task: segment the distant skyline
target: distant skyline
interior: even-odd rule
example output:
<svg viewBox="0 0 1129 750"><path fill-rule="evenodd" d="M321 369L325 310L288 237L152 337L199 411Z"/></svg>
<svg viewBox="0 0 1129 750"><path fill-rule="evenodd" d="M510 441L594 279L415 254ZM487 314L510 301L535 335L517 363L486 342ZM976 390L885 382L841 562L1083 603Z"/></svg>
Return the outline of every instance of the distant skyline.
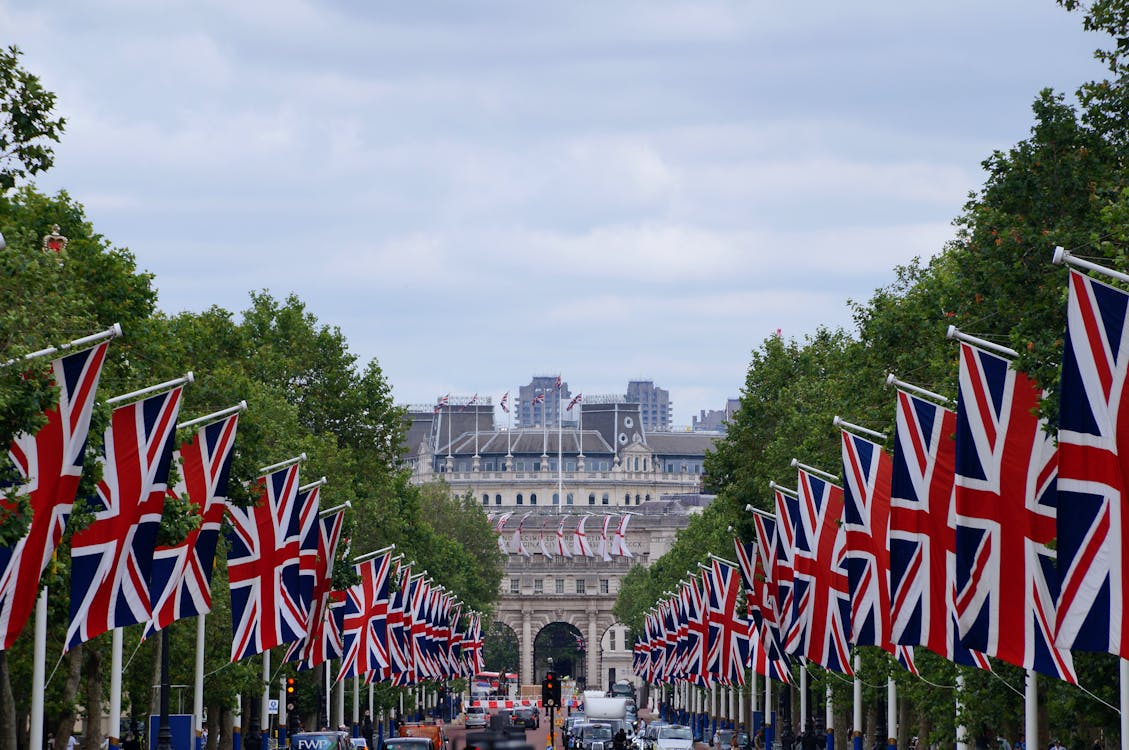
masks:
<svg viewBox="0 0 1129 750"><path fill-rule="evenodd" d="M47 192L65 189L84 206L96 230L135 253L139 268L153 272L164 311L247 308L251 290L298 295L323 324L340 327L361 362L378 359L400 403L432 403L443 393L502 395L538 373L562 373L577 393L615 393L640 376L670 391L677 426L739 394L753 350L774 331L800 338L822 325L851 325L847 299L863 300L894 279L894 266L935 254L953 236L952 221L983 180L980 161L1026 137L1033 122L1029 106L1044 86L1070 95L1081 82L1105 76L1091 51L1110 43L1049 0L817 1L800 5L713 0L538 3L496 0L451 4L282 0L144 2L140 0L0 0L0 30L57 99L68 125L53 169L36 181Z"/></svg>

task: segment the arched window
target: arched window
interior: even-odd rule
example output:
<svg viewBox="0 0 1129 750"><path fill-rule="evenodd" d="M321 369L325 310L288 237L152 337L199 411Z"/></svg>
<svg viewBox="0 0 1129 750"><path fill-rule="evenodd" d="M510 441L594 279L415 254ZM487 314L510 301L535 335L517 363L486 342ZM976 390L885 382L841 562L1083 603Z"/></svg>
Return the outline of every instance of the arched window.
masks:
<svg viewBox="0 0 1129 750"><path fill-rule="evenodd" d="M638 472L640 469L640 459L638 456L634 457L634 471Z"/></svg>
<svg viewBox="0 0 1129 750"><path fill-rule="evenodd" d="M630 493L626 493L625 496L624 504L626 505L630 505L631 503L631 497Z"/></svg>
<svg viewBox="0 0 1129 750"><path fill-rule="evenodd" d="M573 505L574 503L574 494L570 492L566 494L566 504L569 505Z"/></svg>
<svg viewBox="0 0 1129 750"><path fill-rule="evenodd" d="M649 494L650 493L646 494L644 498L644 502L650 502L650 498L651 499Z"/></svg>
<svg viewBox="0 0 1129 750"><path fill-rule="evenodd" d="M560 498L558 493L553 493L552 496L552 504L555 505L559 505L560 503Z"/></svg>
<svg viewBox="0 0 1129 750"><path fill-rule="evenodd" d="M532 505L536 505L537 503L537 497L536 493L531 493L530 496L530 500L529 504Z"/></svg>
<svg viewBox="0 0 1129 750"><path fill-rule="evenodd" d="M609 493L606 492L602 494L601 504L604 505L608 505L609 503Z"/></svg>
<svg viewBox="0 0 1129 750"><path fill-rule="evenodd" d="M482 504L484 505L488 505L489 501L489 495L485 492L482 497Z"/></svg>
<svg viewBox="0 0 1129 750"><path fill-rule="evenodd" d="M635 498L635 505L639 505L640 503L640 496L637 492Z"/></svg>
<svg viewBox="0 0 1129 750"><path fill-rule="evenodd" d="M589 505L595 505L596 501L596 497L595 493L590 493L588 499Z"/></svg>
<svg viewBox="0 0 1129 750"><path fill-rule="evenodd" d="M523 503L523 494L521 493L517 493L516 498L516 504L518 505L522 505Z"/></svg>
<svg viewBox="0 0 1129 750"><path fill-rule="evenodd" d="M502 502L502 497L500 494L496 494L495 499L495 504L499 506Z"/></svg>

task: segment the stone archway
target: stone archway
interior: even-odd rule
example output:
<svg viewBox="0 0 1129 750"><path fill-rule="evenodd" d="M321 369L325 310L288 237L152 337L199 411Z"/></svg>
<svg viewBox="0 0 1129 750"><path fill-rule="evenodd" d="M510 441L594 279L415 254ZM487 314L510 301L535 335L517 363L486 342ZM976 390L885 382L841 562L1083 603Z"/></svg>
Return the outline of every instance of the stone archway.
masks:
<svg viewBox="0 0 1129 750"><path fill-rule="evenodd" d="M584 636L576 626L566 622L556 621L545 624L533 638L533 683L538 683L550 668L549 659L553 659L552 670L562 678L571 678L580 683L586 675L585 651L581 649L585 644Z"/></svg>

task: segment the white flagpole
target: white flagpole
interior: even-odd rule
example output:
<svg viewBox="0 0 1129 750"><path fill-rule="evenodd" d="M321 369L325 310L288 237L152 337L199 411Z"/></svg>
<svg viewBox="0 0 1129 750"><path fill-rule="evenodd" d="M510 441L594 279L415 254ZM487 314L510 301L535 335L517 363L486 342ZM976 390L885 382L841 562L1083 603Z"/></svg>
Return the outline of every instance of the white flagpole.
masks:
<svg viewBox="0 0 1129 750"><path fill-rule="evenodd" d="M1119 706L1120 704L1120 722L1121 738L1129 738L1129 660L1123 659L1119 659L1120 695Z"/></svg>
<svg viewBox="0 0 1129 750"><path fill-rule="evenodd" d="M808 692L807 688L808 680L807 670L801 666L800 673L800 722L799 722L801 733L807 729L808 717L808 707L807 702Z"/></svg>
<svg viewBox="0 0 1129 750"><path fill-rule="evenodd" d="M505 412L507 415L507 459L512 458L512 437L513 421L512 414L507 406Z"/></svg>
<svg viewBox="0 0 1129 750"><path fill-rule="evenodd" d="M123 634L123 628L113 628L112 636L110 703L109 709L110 717L110 726L108 738L108 749L115 750L121 747L120 730Z"/></svg>
<svg viewBox="0 0 1129 750"><path fill-rule="evenodd" d="M857 651L854 657L854 670L855 676L853 686L853 725L852 732L854 738L860 738L859 742L853 746L861 746L862 717L862 683L859 675L861 668L861 658Z"/></svg>
<svg viewBox="0 0 1129 750"><path fill-rule="evenodd" d="M832 743L833 743L834 712L833 697L830 683L826 687L826 699L825 722L825 728L828 733L831 733Z"/></svg>
<svg viewBox="0 0 1129 750"><path fill-rule="evenodd" d="M270 650L268 649L263 652L263 687L261 697L261 711L260 715L264 726L269 726L269 714L268 714L270 694Z"/></svg>
<svg viewBox="0 0 1129 750"><path fill-rule="evenodd" d="M565 500L563 493L563 469L562 418L562 413L561 402L562 388L556 388L555 399L556 409L558 413L558 498L560 505L564 506ZM558 374L558 382L561 378Z"/></svg>
<svg viewBox="0 0 1129 750"><path fill-rule="evenodd" d="M479 455L479 437L478 414L478 407L477 403L471 404L474 408L473 413L475 429L475 451L474 455L477 459ZM476 393L474 400L476 401L477 395Z"/></svg>
<svg viewBox="0 0 1129 750"><path fill-rule="evenodd" d="M1024 730L1025 740L1028 746L1033 748L1037 747L1035 740L1038 735L1038 691L1036 674L1033 669L1026 669Z"/></svg>
<svg viewBox="0 0 1129 750"><path fill-rule="evenodd" d="M772 680L766 677L765 681L764 704L764 715L763 722L766 729L765 735L770 734L772 727ZM766 743L768 738L766 736Z"/></svg>
<svg viewBox="0 0 1129 750"><path fill-rule="evenodd" d="M957 716L960 716L963 704L964 677L958 666L956 681L956 710ZM962 724L958 724L956 728L957 739L956 746L956 750L969 750L968 737L968 729ZM1035 736L1025 738L1033 747L1036 746Z"/></svg>
<svg viewBox="0 0 1129 750"><path fill-rule="evenodd" d="M205 614L201 613L197 618L195 669L193 711L198 746L203 735L203 693L205 642Z"/></svg>
<svg viewBox="0 0 1129 750"><path fill-rule="evenodd" d="M31 716L30 744L32 748L44 747L44 699L46 674L45 663L47 628L47 588L44 587L39 596L36 606L36 618L34 635Z"/></svg>
<svg viewBox="0 0 1129 750"><path fill-rule="evenodd" d="M583 433L582 422L583 404L582 401L577 403L578 413L578 444L579 458L583 458Z"/></svg>
<svg viewBox="0 0 1129 750"><path fill-rule="evenodd" d="M888 677L887 692L887 740L897 737L897 686L896 682L892 676Z"/></svg>
<svg viewBox="0 0 1129 750"><path fill-rule="evenodd" d="M354 677L352 704L353 713L352 720L350 723L350 727L359 720L360 706L360 675L356 674Z"/></svg>

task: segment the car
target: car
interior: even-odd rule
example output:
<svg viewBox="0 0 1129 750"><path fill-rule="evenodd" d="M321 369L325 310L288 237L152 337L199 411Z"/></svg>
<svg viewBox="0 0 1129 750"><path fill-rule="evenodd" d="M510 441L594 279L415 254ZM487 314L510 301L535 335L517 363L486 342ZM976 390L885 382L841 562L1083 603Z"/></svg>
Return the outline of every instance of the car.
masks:
<svg viewBox="0 0 1129 750"><path fill-rule="evenodd" d="M689 727L680 725L666 725L658 728L653 745L654 750L692 750L694 743L693 731Z"/></svg>
<svg viewBox="0 0 1129 750"><path fill-rule="evenodd" d="M367 742L364 737L351 737L352 747L356 750L367 750L368 747Z"/></svg>
<svg viewBox="0 0 1129 750"><path fill-rule="evenodd" d="M465 713L465 728L486 728L488 724L488 715L486 709L481 706L468 706Z"/></svg>
<svg viewBox="0 0 1129 750"><path fill-rule="evenodd" d="M635 688L633 684L624 680L613 683L606 694L611 697L623 697L635 700Z"/></svg>
<svg viewBox="0 0 1129 750"><path fill-rule="evenodd" d="M531 708L522 707L514 710L511 716L511 723L515 726L521 726L525 728L531 728L535 729L539 728L539 718Z"/></svg>
<svg viewBox="0 0 1129 750"><path fill-rule="evenodd" d="M648 724L643 733L637 735L633 744L637 750L653 750L658 734L659 729L665 726L669 726L669 723L659 720L655 720Z"/></svg>
<svg viewBox="0 0 1129 750"><path fill-rule="evenodd" d="M588 722L588 720L584 713L579 711L575 711L565 718L562 731L562 735L566 743L566 747L570 746L574 728L580 724Z"/></svg>
<svg viewBox="0 0 1129 750"><path fill-rule="evenodd" d="M321 732L300 732L291 736L291 747L295 750L352 750L353 746L352 739L347 732L337 731L325 731Z"/></svg>
<svg viewBox="0 0 1129 750"><path fill-rule="evenodd" d="M613 739L613 731L610 725L604 722L596 723L590 722L578 725L574 747L578 750L611 750Z"/></svg>
<svg viewBox="0 0 1129 750"><path fill-rule="evenodd" d="M428 750L431 744L429 738L419 737L392 737L383 739L383 747L387 750Z"/></svg>

